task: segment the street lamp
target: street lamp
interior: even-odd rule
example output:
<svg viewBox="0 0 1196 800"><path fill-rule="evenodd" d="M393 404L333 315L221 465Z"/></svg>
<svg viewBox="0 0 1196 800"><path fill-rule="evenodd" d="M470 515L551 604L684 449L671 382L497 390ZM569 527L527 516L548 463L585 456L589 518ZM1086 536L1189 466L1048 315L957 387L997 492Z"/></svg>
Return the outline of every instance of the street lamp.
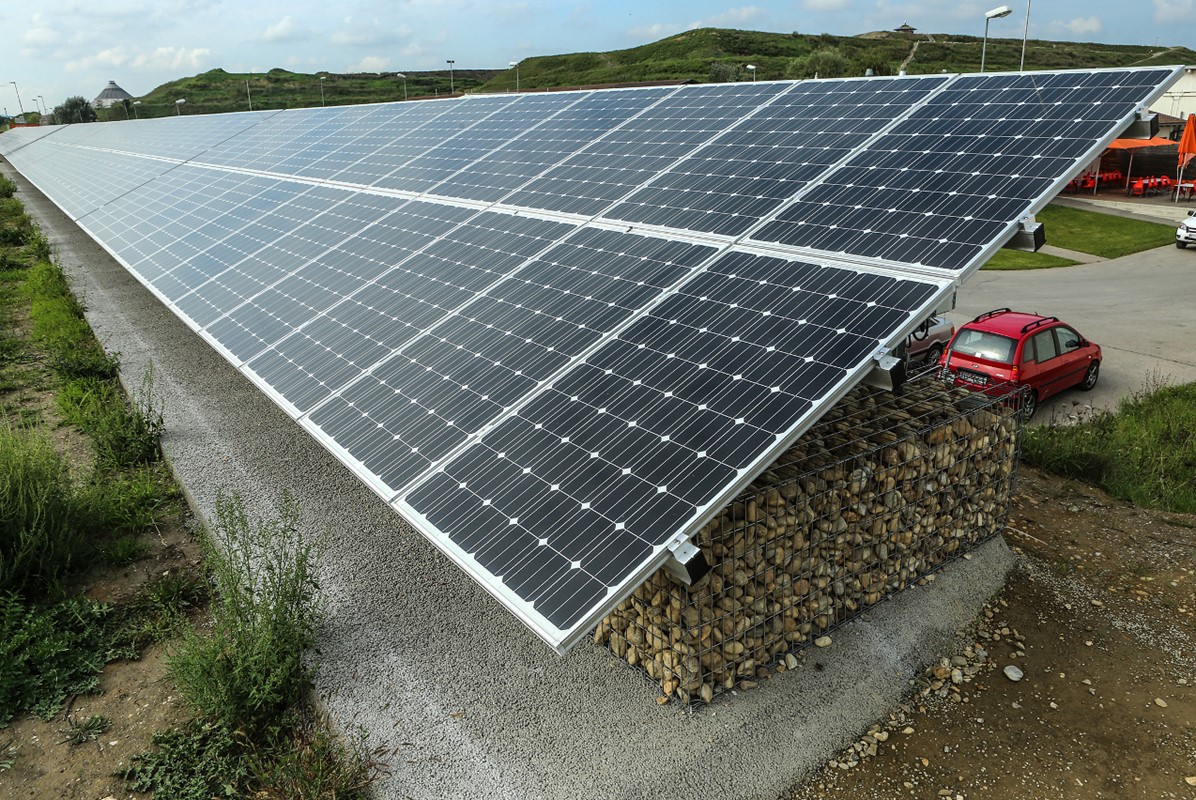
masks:
<svg viewBox="0 0 1196 800"><path fill-rule="evenodd" d="M509 67L513 67L516 72L516 91L519 92L520 90L520 67L519 62L515 61L509 62Z"/></svg>
<svg viewBox="0 0 1196 800"><path fill-rule="evenodd" d="M176 109L176 115L181 116L181 106L186 103L186 98L180 98L175 101Z"/></svg>
<svg viewBox="0 0 1196 800"><path fill-rule="evenodd" d="M135 119L139 119L139 113L137 107L141 105L141 101L137 100L133 100L132 104L134 108L134 113Z"/></svg>
<svg viewBox="0 0 1196 800"><path fill-rule="evenodd" d="M20 110L22 116L24 115L24 111L23 106L16 81L10 81L11 85L13 85L16 92L17 97Z"/></svg>
<svg viewBox="0 0 1196 800"><path fill-rule="evenodd" d="M1027 0L1026 9L1026 14L1024 31L1019 72L1024 70L1025 56L1030 14L1030 0Z"/></svg>
<svg viewBox="0 0 1196 800"><path fill-rule="evenodd" d="M407 81L407 77L405 73L396 73L396 76L401 78L403 81L404 101L408 99Z"/></svg>
<svg viewBox="0 0 1196 800"><path fill-rule="evenodd" d="M324 83L326 79L326 76L319 76L319 82L321 101L321 107L325 106Z"/></svg>
<svg viewBox="0 0 1196 800"><path fill-rule="evenodd" d="M991 20L1006 17L1012 13L1012 9L1008 6L1003 5L985 12L985 30L982 48L982 57L980 69L981 74L985 71L986 53L989 24Z"/></svg>
<svg viewBox="0 0 1196 800"><path fill-rule="evenodd" d="M251 113L253 109L250 89L250 81L248 76L245 81L249 110ZM249 74L252 75L252 72Z"/></svg>
<svg viewBox="0 0 1196 800"><path fill-rule="evenodd" d="M450 74L450 94L455 93L455 88L454 83L453 72L455 61L456 60L446 60L446 62L449 66Z"/></svg>
<svg viewBox="0 0 1196 800"><path fill-rule="evenodd" d="M753 64L746 65L746 69L749 70L752 76L753 83L756 79L756 71L757 67Z"/></svg>

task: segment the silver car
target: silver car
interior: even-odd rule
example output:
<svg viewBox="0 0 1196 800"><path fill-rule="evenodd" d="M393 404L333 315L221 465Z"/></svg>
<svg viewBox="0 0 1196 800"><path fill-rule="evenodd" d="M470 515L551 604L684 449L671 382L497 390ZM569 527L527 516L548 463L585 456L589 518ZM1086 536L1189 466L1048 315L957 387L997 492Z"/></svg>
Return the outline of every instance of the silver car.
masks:
<svg viewBox="0 0 1196 800"><path fill-rule="evenodd" d="M945 317L935 316L923 321L906 339L906 358L909 363L921 363L928 366L937 363L954 335L955 331L953 323Z"/></svg>

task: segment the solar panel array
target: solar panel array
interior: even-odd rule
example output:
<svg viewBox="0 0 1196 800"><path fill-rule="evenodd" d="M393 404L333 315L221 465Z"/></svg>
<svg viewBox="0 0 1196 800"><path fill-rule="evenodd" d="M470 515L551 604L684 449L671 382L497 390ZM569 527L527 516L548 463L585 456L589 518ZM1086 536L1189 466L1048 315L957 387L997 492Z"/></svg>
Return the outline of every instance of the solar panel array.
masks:
<svg viewBox="0 0 1196 800"><path fill-rule="evenodd" d="M14 131L0 137L0 152L174 311L419 529L556 649L569 647L871 369L876 358L943 302L955 287L1174 80L1180 68L754 83L466 97L453 100L174 118Z"/></svg>

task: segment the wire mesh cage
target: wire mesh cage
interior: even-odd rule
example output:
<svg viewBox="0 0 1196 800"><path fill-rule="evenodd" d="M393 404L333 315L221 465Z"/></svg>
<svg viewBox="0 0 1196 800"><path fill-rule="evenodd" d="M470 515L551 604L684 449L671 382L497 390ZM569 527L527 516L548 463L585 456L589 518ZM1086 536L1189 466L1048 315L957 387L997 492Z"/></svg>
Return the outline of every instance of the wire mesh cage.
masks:
<svg viewBox="0 0 1196 800"><path fill-rule="evenodd" d="M1000 532L1006 520L1016 471L1019 423L1015 394L983 395L950 388L928 375L909 383L902 395L863 387L854 390L696 535L694 543L703 550L712 569L703 579L688 587L661 569L598 625L593 638L660 686L664 696L688 704L707 702L733 688L750 688L773 672L797 666L793 654L822 635Z"/></svg>

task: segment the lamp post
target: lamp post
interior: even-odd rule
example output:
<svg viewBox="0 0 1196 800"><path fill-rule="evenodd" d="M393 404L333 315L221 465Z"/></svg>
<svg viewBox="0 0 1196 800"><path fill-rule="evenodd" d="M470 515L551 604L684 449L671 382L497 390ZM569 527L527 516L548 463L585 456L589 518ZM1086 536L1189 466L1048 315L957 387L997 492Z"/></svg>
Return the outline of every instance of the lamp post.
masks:
<svg viewBox="0 0 1196 800"><path fill-rule="evenodd" d="M24 111L23 106L16 81L9 81L14 87L18 101L19 106L21 115L24 116Z"/></svg>
<svg viewBox="0 0 1196 800"><path fill-rule="evenodd" d="M324 83L326 79L326 76L319 76L319 82L321 101L321 107L325 106Z"/></svg>
<svg viewBox="0 0 1196 800"><path fill-rule="evenodd" d="M1027 0L1026 9L1026 14L1020 63L1019 66L1019 72L1024 70L1026 46L1028 35L1028 31L1030 15L1030 0Z"/></svg>
<svg viewBox="0 0 1196 800"><path fill-rule="evenodd" d="M446 60L446 62L449 66L450 76L450 94L455 93L455 90L453 73L455 60Z"/></svg>
<svg viewBox="0 0 1196 800"><path fill-rule="evenodd" d="M250 89L250 81L248 76L245 81L249 110L251 113L253 109ZM249 74L252 75L252 72Z"/></svg>
<svg viewBox="0 0 1196 800"><path fill-rule="evenodd" d="M756 78L756 73L757 67L753 64L746 65L746 69L751 73L752 77L752 81L755 82Z"/></svg>
<svg viewBox="0 0 1196 800"><path fill-rule="evenodd" d="M40 99L43 110L43 114L48 114L48 112L44 109L48 109L48 105L45 100L44 96L38 95L38 99Z"/></svg>
<svg viewBox="0 0 1196 800"><path fill-rule="evenodd" d="M175 101L176 111L176 115L181 117L181 106L186 103L186 98L180 98Z"/></svg>
<svg viewBox="0 0 1196 800"><path fill-rule="evenodd" d="M516 72L516 92L520 92L520 66L519 62L515 61L509 62L509 66L514 68Z"/></svg>
<svg viewBox="0 0 1196 800"><path fill-rule="evenodd" d="M405 73L396 73L396 76L401 78L403 82L404 101L408 99L407 81L407 77Z"/></svg>
<svg viewBox="0 0 1196 800"><path fill-rule="evenodd" d="M985 12L985 30L982 48L982 58L980 68L982 74L985 70L987 41L988 36L989 24L993 19L1003 18L1008 16L1012 13L1012 9L1008 6L1003 5Z"/></svg>
<svg viewBox="0 0 1196 800"><path fill-rule="evenodd" d="M139 120L139 113L137 107L141 105L141 101L135 99L132 103L134 110L134 118Z"/></svg>

